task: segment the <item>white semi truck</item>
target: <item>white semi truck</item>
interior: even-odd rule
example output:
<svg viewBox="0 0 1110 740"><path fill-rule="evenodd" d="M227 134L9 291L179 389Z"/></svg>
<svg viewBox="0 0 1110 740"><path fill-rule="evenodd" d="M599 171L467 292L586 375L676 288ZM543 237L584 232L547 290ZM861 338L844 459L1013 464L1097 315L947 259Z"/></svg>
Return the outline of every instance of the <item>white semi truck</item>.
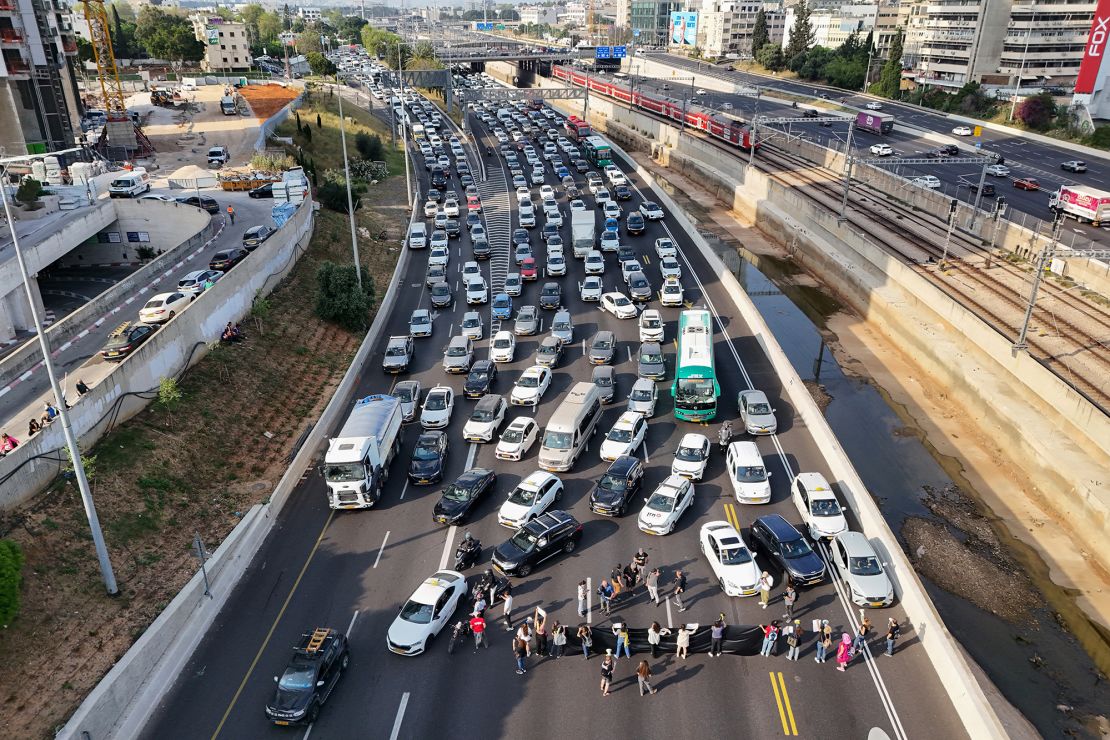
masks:
<svg viewBox="0 0 1110 740"><path fill-rule="evenodd" d="M584 259L588 252L595 248L595 215L592 209L572 212L571 227L573 253L576 258Z"/></svg>
<svg viewBox="0 0 1110 740"><path fill-rule="evenodd" d="M324 465L324 475L328 488L329 506L333 509L362 509L372 507L379 499L389 472L389 465L401 446L402 413L400 401L392 396L379 394L368 396L357 401L350 415L336 438L330 439Z"/></svg>

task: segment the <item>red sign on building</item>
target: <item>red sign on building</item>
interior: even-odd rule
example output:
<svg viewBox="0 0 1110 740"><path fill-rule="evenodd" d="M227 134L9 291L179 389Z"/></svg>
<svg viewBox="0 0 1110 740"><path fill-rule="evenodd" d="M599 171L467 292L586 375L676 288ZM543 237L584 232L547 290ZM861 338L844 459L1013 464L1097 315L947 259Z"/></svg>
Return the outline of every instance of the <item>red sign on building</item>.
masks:
<svg viewBox="0 0 1110 740"><path fill-rule="evenodd" d="M1094 16L1088 40L1085 47L1075 87L1075 94L1089 94L1093 93L1107 47L1107 42L1110 35L1110 0L1099 0Z"/></svg>

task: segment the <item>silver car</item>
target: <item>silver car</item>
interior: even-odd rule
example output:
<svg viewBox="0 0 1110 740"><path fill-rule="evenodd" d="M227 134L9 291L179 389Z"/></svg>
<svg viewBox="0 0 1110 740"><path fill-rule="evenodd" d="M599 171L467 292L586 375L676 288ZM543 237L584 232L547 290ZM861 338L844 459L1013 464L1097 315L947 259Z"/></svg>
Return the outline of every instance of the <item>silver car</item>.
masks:
<svg viewBox="0 0 1110 740"><path fill-rule="evenodd" d="M426 271L425 283L426 287L430 288L436 284L446 280L446 266L441 264L430 264Z"/></svg>
<svg viewBox="0 0 1110 740"><path fill-rule="evenodd" d="M560 309L556 313L553 319L551 327L551 336L554 337L564 344L572 343L574 330L570 312L565 309Z"/></svg>
<svg viewBox="0 0 1110 740"><path fill-rule="evenodd" d="M409 422L415 419L417 411L420 407L421 399L421 384L419 380L406 380L397 383L393 390L392 395L400 401L402 416L404 422Z"/></svg>
<svg viewBox="0 0 1110 740"><path fill-rule="evenodd" d="M522 336L533 335L537 333L539 324L538 313L537 308L533 305L526 305L521 307L515 320L513 331L515 335Z"/></svg>
<svg viewBox="0 0 1110 740"><path fill-rule="evenodd" d="M463 374L469 372L473 357L473 349L472 340L468 337L460 335L452 338L444 351L443 364L444 371L451 374Z"/></svg>
<svg viewBox="0 0 1110 740"><path fill-rule="evenodd" d="M650 301L653 296L653 289L649 281L641 272L634 273L630 276L628 285L629 289L629 296L633 302L645 302Z"/></svg>
<svg viewBox="0 0 1110 740"><path fill-rule="evenodd" d="M399 373L407 371L409 365L413 355L413 341L411 336L405 335L399 335L389 337L385 351L382 364L384 371L388 373Z"/></svg>
<svg viewBox="0 0 1110 740"><path fill-rule="evenodd" d="M629 411L634 411L650 418L654 413L658 397L658 390L655 382L647 378L638 378L633 386L629 396L627 406Z"/></svg>
<svg viewBox="0 0 1110 740"><path fill-rule="evenodd" d="M551 368L555 368L558 364L563 352L563 344L555 337L550 336L543 339L538 347L535 362L539 366Z"/></svg>
<svg viewBox="0 0 1110 740"><path fill-rule="evenodd" d="M588 354L589 362L594 365L603 365L611 363L614 359L616 348L616 341L613 331L604 330L598 332L591 341Z"/></svg>
<svg viewBox="0 0 1110 740"><path fill-rule="evenodd" d="M656 380L665 378L666 368L663 352L659 342L646 342L641 344L638 354L637 367L638 377Z"/></svg>
<svg viewBox="0 0 1110 740"><path fill-rule="evenodd" d="M615 369L610 365L601 365L593 368L591 380L599 389L603 403L611 403L614 399L616 391L615 376Z"/></svg>
<svg viewBox="0 0 1110 740"><path fill-rule="evenodd" d="M852 531L848 531L837 535L829 545L833 561L849 587L852 601L858 606L878 608L888 606L894 601L894 590L891 582L884 570L885 563L882 563L864 534Z"/></svg>
<svg viewBox="0 0 1110 740"><path fill-rule="evenodd" d="M746 432L753 435L774 434L777 430L777 422L774 415L775 411L771 406L764 392L757 390L749 390L738 393L738 403L740 414L745 426Z"/></svg>
<svg viewBox="0 0 1110 740"><path fill-rule="evenodd" d="M431 337L433 327L431 313L428 309L414 309L410 317L409 326L409 334L413 337Z"/></svg>

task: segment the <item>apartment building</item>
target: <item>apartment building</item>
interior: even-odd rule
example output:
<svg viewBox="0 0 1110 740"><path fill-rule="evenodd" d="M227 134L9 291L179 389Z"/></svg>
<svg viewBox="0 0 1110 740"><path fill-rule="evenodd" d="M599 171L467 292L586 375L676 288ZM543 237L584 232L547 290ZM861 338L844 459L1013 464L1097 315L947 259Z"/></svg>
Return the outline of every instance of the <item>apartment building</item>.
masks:
<svg viewBox="0 0 1110 740"><path fill-rule="evenodd" d="M776 3L753 2L749 0L704 0L699 16L699 35L698 46L707 57L723 57L733 53L744 57L753 55L752 38L756 17L760 9L764 9L770 42L781 43L787 13Z"/></svg>
<svg viewBox="0 0 1110 740"><path fill-rule="evenodd" d="M77 54L76 38L69 17L71 10L66 0L0 0L0 144L9 155L17 153L42 153L70 148L77 142L73 122L79 119L81 111L75 74L68 60Z"/></svg>
<svg viewBox="0 0 1110 740"><path fill-rule="evenodd" d="M614 20L615 26L619 28L629 28L631 24L631 0L616 0Z"/></svg>
<svg viewBox="0 0 1110 740"><path fill-rule="evenodd" d="M565 26L573 26L583 28L586 26L587 14L587 9L585 3L581 2L569 2L558 16L558 23Z"/></svg>
<svg viewBox="0 0 1110 740"><path fill-rule="evenodd" d="M205 57L201 63L204 70L208 72L227 72L249 69L252 62L246 24L240 23L228 22L217 16L209 16L202 14L196 14L190 17L194 28L195 38L205 43Z"/></svg>
<svg viewBox="0 0 1110 740"><path fill-rule="evenodd" d="M312 23L320 21L322 17L322 10L318 7L301 7L296 9L297 16L307 23Z"/></svg>
<svg viewBox="0 0 1110 740"><path fill-rule="evenodd" d="M814 33L814 46L820 46L832 49L840 46L854 33L858 35L861 41L874 29L878 6L871 4L846 4L833 8L814 8L810 10L810 23ZM784 47L788 43L789 35L795 20L796 6L789 6L785 12L785 31L783 43Z"/></svg>
<svg viewBox="0 0 1110 740"><path fill-rule="evenodd" d="M520 22L523 24L543 24L554 25L558 22L559 8L552 6L543 6L534 5L530 6L523 6L518 9L520 16Z"/></svg>

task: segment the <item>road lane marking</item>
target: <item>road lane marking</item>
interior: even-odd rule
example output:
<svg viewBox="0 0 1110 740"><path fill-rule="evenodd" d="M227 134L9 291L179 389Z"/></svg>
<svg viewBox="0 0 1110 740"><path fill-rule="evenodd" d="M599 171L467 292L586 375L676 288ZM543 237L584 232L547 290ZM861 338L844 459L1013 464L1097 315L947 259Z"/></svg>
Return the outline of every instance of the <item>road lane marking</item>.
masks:
<svg viewBox="0 0 1110 740"><path fill-rule="evenodd" d="M410 479L406 479L400 497L402 501L404 498L410 483Z"/></svg>
<svg viewBox="0 0 1110 740"><path fill-rule="evenodd" d="M777 676L778 682L786 715L789 721L789 731L788 733L784 724L784 734L795 736L799 735L797 729L786 684L782 673L778 671ZM771 681L774 682L774 674Z"/></svg>
<svg viewBox="0 0 1110 740"><path fill-rule="evenodd" d="M356 620L359 615L360 611L359 610L355 610L354 614L353 614L346 633L349 638L353 630L354 625Z"/></svg>
<svg viewBox="0 0 1110 740"><path fill-rule="evenodd" d="M772 690L775 698L784 735L790 735L789 729L789 725L782 697L780 693L779 685L776 681L776 677L774 672L769 673Z"/></svg>
<svg viewBox="0 0 1110 740"><path fill-rule="evenodd" d="M308 725L304 734L301 740L308 740L312 732L315 723Z"/></svg>
<svg viewBox="0 0 1110 740"><path fill-rule="evenodd" d="M221 718L220 722L211 736L213 740L218 736L235 706L245 686L273 635L277 627L292 599L309 565L314 557L335 514L335 510L331 510L317 538L278 613L275 617L264 639Z"/></svg>
<svg viewBox="0 0 1110 740"><path fill-rule="evenodd" d="M457 525L452 525L448 528L440 563L438 570L446 570L451 554L451 547L457 531Z"/></svg>
<svg viewBox="0 0 1110 740"><path fill-rule="evenodd" d="M650 461L647 450L646 445L646 440L641 440L641 448L643 459L646 466Z"/></svg>
<svg viewBox="0 0 1110 740"><path fill-rule="evenodd" d="M665 596L667 619L667 625L669 629L673 629L674 626L673 621L671 607L671 599L670 595Z"/></svg>
<svg viewBox="0 0 1110 740"><path fill-rule="evenodd" d="M375 569L377 568L387 543L388 539L390 535L390 531L387 530L383 539L383 541L378 553L378 554L372 567ZM356 614L357 617L357 611Z"/></svg>
<svg viewBox="0 0 1110 740"><path fill-rule="evenodd" d="M389 740L397 740L409 698L410 694L409 692L405 692L402 697L395 719L395 720Z"/></svg>
<svg viewBox="0 0 1110 740"><path fill-rule="evenodd" d="M740 525L739 518L736 511L734 503L725 503L724 506L726 518L738 532L740 529Z"/></svg>

